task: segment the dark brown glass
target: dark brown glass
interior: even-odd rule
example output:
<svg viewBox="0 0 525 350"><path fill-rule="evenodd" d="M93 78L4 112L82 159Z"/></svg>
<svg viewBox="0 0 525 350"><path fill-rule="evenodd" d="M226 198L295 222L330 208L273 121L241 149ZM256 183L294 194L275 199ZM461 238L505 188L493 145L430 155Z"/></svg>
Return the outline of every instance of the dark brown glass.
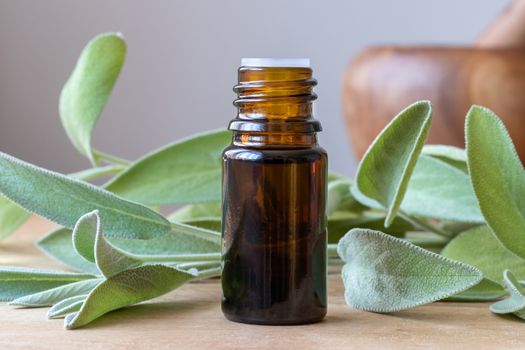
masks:
<svg viewBox="0 0 525 350"><path fill-rule="evenodd" d="M229 125L233 133L233 142L223 153L223 262L222 285L223 289L222 310L228 319L239 322L277 325L310 323L322 320L326 313L327 298L326 287L326 250L327 244L325 211L327 160L326 152L317 144L316 133L321 130L319 122L312 117L312 102L316 97L312 90L316 83L309 68L287 68L241 67L239 71L239 83L234 89L240 97L235 101L239 114Z"/></svg>

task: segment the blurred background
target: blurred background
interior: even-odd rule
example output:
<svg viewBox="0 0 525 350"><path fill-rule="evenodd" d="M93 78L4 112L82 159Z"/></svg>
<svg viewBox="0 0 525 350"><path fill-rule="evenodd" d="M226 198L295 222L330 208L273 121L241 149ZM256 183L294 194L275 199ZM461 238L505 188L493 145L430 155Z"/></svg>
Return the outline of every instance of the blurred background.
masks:
<svg viewBox="0 0 525 350"><path fill-rule="evenodd" d="M472 42L482 30L506 6L506 1L474 0L403 0L393 1L381 0L288 1L278 0L252 1L189 1L157 0L144 1L0 0L0 150L36 164L63 172L69 172L89 167L87 160L76 152L63 132L57 112L58 96L83 47L94 36L105 31L122 31L129 46L127 60L112 96L96 128L93 141L94 148L122 157L132 159L160 146L199 131L224 127L235 116L233 87L241 57L310 57L315 76L318 80L316 114L324 128L320 141L328 151L331 169L350 176L355 170L356 162L343 122L341 104L341 89L343 73L350 59L365 46L377 44L441 44L464 45Z"/></svg>

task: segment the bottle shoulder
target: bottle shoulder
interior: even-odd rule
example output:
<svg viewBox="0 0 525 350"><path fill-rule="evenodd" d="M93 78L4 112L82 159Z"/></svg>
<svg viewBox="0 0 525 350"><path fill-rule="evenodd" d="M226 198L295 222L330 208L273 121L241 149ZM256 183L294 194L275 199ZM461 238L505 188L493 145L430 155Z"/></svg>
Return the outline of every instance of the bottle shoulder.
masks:
<svg viewBox="0 0 525 350"><path fill-rule="evenodd" d="M223 160L227 161L232 160L254 162L310 162L319 160L326 161L327 157L327 152L321 146L315 145L311 147L299 148L284 148L280 149L276 148L264 148L242 147L235 145L231 145L223 151Z"/></svg>

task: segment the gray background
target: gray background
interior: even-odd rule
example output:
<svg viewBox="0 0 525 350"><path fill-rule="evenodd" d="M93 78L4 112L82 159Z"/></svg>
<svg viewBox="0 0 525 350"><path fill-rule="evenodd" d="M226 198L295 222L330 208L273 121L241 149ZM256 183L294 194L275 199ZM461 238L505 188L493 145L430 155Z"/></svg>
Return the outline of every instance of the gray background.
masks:
<svg viewBox="0 0 525 350"><path fill-rule="evenodd" d="M469 44L501 9L506 1L410 0L384 1L374 0L296 1L273 0L257 1L167 1L156 0L144 1L0 0L0 150L37 164L64 172L82 169L90 164L71 147L62 129L57 112L58 95L82 48L92 36L105 31L122 31L128 43L128 57L120 79L95 131L93 143L97 149L131 159L171 141L196 132L225 126L236 113L231 103L235 96L232 91L241 57L310 57L318 82L317 116L325 128L320 142L329 151L331 169L350 175L355 169L355 159L345 132L341 114L340 97L341 76L347 63L359 50L368 45L387 43L412 44Z"/></svg>

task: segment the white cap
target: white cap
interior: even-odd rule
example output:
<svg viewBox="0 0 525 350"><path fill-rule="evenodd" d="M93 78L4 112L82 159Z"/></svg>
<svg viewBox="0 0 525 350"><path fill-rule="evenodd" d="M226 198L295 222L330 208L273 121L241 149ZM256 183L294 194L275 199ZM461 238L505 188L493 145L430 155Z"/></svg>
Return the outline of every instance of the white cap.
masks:
<svg viewBox="0 0 525 350"><path fill-rule="evenodd" d="M248 67L283 67L310 68L310 58L241 58L241 66Z"/></svg>

